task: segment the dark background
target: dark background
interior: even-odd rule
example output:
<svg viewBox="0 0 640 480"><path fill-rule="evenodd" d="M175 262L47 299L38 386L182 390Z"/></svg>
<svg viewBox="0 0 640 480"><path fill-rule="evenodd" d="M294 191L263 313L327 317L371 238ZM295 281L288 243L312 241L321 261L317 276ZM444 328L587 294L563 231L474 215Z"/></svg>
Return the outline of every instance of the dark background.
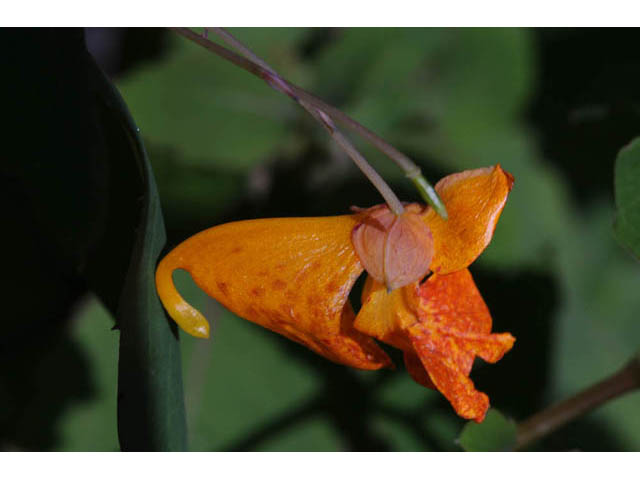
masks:
<svg viewBox="0 0 640 480"><path fill-rule="evenodd" d="M471 377L501 411L517 421L615 371L638 347L640 336L640 265L615 242L611 228L614 220L613 167L617 151L640 133L640 62L637 55L639 29L231 29L284 76L339 107L410 155L432 181L455 171L499 163L517 179L491 246L470 269L494 317L494 331L510 331L518 340L513 350L498 365L477 364ZM47 224L47 211L32 208L32 195L13 166L21 155L40 156L51 180L69 181L69 189L89 188L72 178L58 179L56 164L77 160L76 168L100 180L103 173L92 155L96 135L71 112L83 110L83 43L120 90L143 136L158 181L170 246L205 228L229 220L276 216L332 215L346 212L351 205L366 206L381 202L377 194L327 137L297 106L255 78L164 29L10 30L1 31L7 66L3 73L5 105L2 180L5 328L0 339L0 450L117 450L116 419L117 334L110 316L65 261L82 255L81 246L70 244L57 224L58 244L67 247L62 257L33 224ZM455 440L464 424L440 395L414 384L402 368L391 372L361 372L334 365L301 347L230 314L200 293L185 275L180 290L215 323L211 342L181 337L190 446L196 450L458 450ZM555 433L534 448L553 450L640 450L640 411L638 392L612 402ZM406 201L417 197L394 164L361 143L364 153ZM54 204L91 220L102 213L88 200L86 204ZM45 102L51 107L41 116L30 115ZM46 198L47 181L33 187Z"/></svg>

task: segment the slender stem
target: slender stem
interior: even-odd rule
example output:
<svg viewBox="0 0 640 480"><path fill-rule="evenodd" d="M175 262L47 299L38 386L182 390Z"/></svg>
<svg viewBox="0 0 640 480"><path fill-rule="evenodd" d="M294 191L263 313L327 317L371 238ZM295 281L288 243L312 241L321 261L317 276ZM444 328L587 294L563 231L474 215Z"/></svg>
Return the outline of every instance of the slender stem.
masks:
<svg viewBox="0 0 640 480"><path fill-rule="evenodd" d="M290 83L281 77L264 61L223 28L210 28L226 42L244 55L243 57L199 35L187 28L172 28L177 33L193 41L251 73L261 78L276 90L286 94L302 105L301 101L318 111L354 130L366 139L375 147L397 163L418 190L422 198L433 207L436 212L446 219L447 215L446 208L436 192L421 173L420 168L407 157L370 130L360 124L338 109L328 104L312 94ZM329 131L336 131L334 125ZM352 155L347 152L353 160ZM373 184L379 189L378 185Z"/></svg>
<svg viewBox="0 0 640 480"><path fill-rule="evenodd" d="M256 64L268 71L273 77L274 87L278 90L283 91L294 98L305 110L325 128L336 142L349 156L368 179L378 190L394 213L398 215L403 213L404 207L395 194L377 172L351 143L337 128L331 119L323 111L296 97L291 91L287 82L276 73L274 69L254 53L246 46L223 28L212 27L210 28L226 42Z"/></svg>
<svg viewBox="0 0 640 480"><path fill-rule="evenodd" d="M314 95L288 82L280 77L266 62L256 55L247 47L226 30L223 28L212 27L211 29L227 43L256 64L262 67L278 77L294 94L319 110L323 111L328 115L351 128L359 133L368 140L380 150L396 162L405 172L408 178L413 179L418 177L422 177L420 169L412 160L382 139L376 134L350 117L340 110L328 104Z"/></svg>
<svg viewBox="0 0 640 480"><path fill-rule="evenodd" d="M603 380L570 398L560 402L534 415L523 422L518 426L515 450L520 450L556 430L571 421L610 400L636 389L640 388L640 354L638 354L621 369L609 377Z"/></svg>
<svg viewBox="0 0 640 480"><path fill-rule="evenodd" d="M400 215L404 212L404 208L402 204L395 194L377 172L338 129L330 118L322 111L314 108L303 101L298 102L313 116L323 125L332 137L350 157L363 173L376 188L383 197L389 207L396 215Z"/></svg>
<svg viewBox="0 0 640 480"><path fill-rule="evenodd" d="M234 48L249 60L275 75L277 75L274 69L263 60L255 54L245 45L224 28L216 27L210 27L212 31L222 38L225 42Z"/></svg>
<svg viewBox="0 0 640 480"><path fill-rule="evenodd" d="M412 182L424 200L433 207L436 212L446 220L448 215L444 204L434 189L422 174L420 168L408 157L389 144L371 130L362 125L340 110L332 106L310 93L290 83L289 86L295 95L314 106L324 111L337 121L345 125L358 133L370 142L373 146L393 160L405 173L405 174Z"/></svg>

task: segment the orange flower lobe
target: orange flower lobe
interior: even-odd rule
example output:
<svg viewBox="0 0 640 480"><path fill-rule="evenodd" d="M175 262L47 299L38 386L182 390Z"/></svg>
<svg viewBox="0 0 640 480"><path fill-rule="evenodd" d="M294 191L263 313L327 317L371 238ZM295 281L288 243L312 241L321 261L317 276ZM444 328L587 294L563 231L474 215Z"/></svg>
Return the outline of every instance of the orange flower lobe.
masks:
<svg viewBox="0 0 640 480"><path fill-rule="evenodd" d="M458 415L481 422L489 405L487 396L476 391L472 381L468 378L475 356L479 356L488 362L495 363L512 347L515 340L509 333L491 334L492 322L489 312L467 269L445 275L433 274L419 289L420 305L418 311L418 321L407 330L414 348L434 385L452 404Z"/></svg>
<svg viewBox="0 0 640 480"><path fill-rule="evenodd" d="M490 242L499 218L513 184L513 176L497 166L465 171L447 176L440 180L435 187L446 207L449 218L445 221L430 207L422 217L432 231L435 251L431 266L433 272L444 274L464 269L478 257Z"/></svg>

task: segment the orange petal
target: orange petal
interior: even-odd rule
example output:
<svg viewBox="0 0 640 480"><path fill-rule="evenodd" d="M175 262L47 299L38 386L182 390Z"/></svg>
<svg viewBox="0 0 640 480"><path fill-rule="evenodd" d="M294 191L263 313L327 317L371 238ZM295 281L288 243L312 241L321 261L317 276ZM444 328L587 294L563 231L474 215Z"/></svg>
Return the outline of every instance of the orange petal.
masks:
<svg viewBox="0 0 640 480"><path fill-rule="evenodd" d="M418 298L418 282L389 292L383 283L379 283L368 275L362 294L362 306L353 325L357 330L403 350L413 350L411 344L404 330L418 321L416 313Z"/></svg>
<svg viewBox="0 0 640 480"><path fill-rule="evenodd" d="M435 335L441 336L441 345L452 344L447 348L456 359L456 363L462 371L468 374L471 368L474 354L488 362L495 363L512 347L515 340L510 334L491 334L492 320L489 311L468 270L463 270L445 275L434 274L419 288L420 305L418 309L421 324Z"/></svg>
<svg viewBox="0 0 640 480"><path fill-rule="evenodd" d="M198 286L234 313L302 344L333 361L364 369L378 369L391 363L384 351L371 339L352 329L353 312L346 299L355 281L362 271L362 267L351 245L351 232L357 223L353 216L334 217L267 219L234 222L211 228L193 236L179 245L160 262L156 275L158 293L165 307L174 320L189 333L198 336L208 336L208 324L202 315L185 302L175 289L171 277L173 270L180 268L189 271Z"/></svg>
<svg viewBox="0 0 640 480"><path fill-rule="evenodd" d="M426 222L429 226L433 235L435 253L431 265L431 271L442 274L464 269L477 258L490 242L498 220L513 184L513 177L496 164L496 166L466 171L450 175L440 180L435 187L446 207L448 214L448 220L444 220L432 209L428 209L424 216Z"/></svg>
<svg viewBox="0 0 640 480"><path fill-rule="evenodd" d="M489 400L486 394L477 391L472 382L464 373L460 371L453 359L438 351L431 350L429 343L424 341L423 331L414 327L408 329L416 351L430 378L436 387L447 399L451 403L457 414L464 418L471 419L481 422L484 418L489 405Z"/></svg>
<svg viewBox="0 0 640 480"><path fill-rule="evenodd" d="M487 395L477 392L468 376L476 355L490 362L496 362L512 347L515 340L510 334L491 334L491 316L467 269L445 275L433 274L419 289L419 321L408 329L408 334L415 350L436 388L444 394L459 415L479 421L483 419L489 404Z"/></svg>
<svg viewBox="0 0 640 480"><path fill-rule="evenodd" d="M362 293L362 305L353 326L362 333L373 336L386 343L404 351L404 364L408 372L416 382L428 388L436 389L420 359L416 354L411 341L407 333L407 329L418 322L416 313L419 300L417 283L403 288L388 292L385 286L368 275Z"/></svg>
<svg viewBox="0 0 640 480"><path fill-rule="evenodd" d="M431 389L436 389L419 357L414 352L404 351L404 361L405 367L413 380L419 384Z"/></svg>
<svg viewBox="0 0 640 480"><path fill-rule="evenodd" d="M428 271L433 255L433 239L429 228L422 219L423 207L416 204L406 205L405 212L397 216L385 205L373 207L358 214L361 221L353 231L352 236L353 245L365 269L377 281L386 285L390 291L407 285L423 278Z"/></svg>

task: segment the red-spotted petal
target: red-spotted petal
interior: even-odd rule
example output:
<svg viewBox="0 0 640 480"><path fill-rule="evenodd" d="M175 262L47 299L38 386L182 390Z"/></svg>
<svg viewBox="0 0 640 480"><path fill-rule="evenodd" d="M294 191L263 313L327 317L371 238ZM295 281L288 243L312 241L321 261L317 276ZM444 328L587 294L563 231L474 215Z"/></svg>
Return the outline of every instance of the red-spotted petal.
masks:
<svg viewBox="0 0 640 480"><path fill-rule="evenodd" d="M475 390L473 383L468 377L476 355L494 364L513 346L515 340L509 333L491 334L491 316L467 269L445 275L433 274L419 289L418 321L406 330L413 346L431 380L436 387L450 402L460 416L482 421L489 405L488 396Z"/></svg>

